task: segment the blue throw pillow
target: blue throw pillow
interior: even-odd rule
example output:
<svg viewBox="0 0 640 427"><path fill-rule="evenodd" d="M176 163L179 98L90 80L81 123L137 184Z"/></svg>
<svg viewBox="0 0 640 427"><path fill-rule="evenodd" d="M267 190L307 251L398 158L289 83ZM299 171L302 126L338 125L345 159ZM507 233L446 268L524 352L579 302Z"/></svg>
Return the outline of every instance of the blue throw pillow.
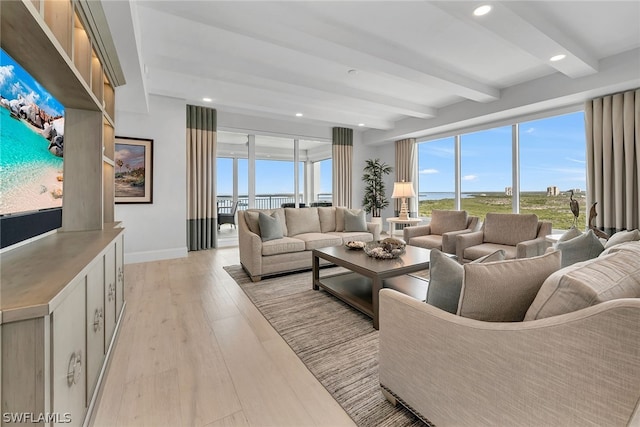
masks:
<svg viewBox="0 0 640 427"><path fill-rule="evenodd" d="M345 210L344 217L344 232L367 232L367 229L365 213L363 210Z"/></svg>
<svg viewBox="0 0 640 427"><path fill-rule="evenodd" d="M258 220L260 229L261 238L263 242L271 240L279 239L283 238L283 233L279 218L276 216L275 212L270 215L266 215L264 212L259 212L259 216Z"/></svg>

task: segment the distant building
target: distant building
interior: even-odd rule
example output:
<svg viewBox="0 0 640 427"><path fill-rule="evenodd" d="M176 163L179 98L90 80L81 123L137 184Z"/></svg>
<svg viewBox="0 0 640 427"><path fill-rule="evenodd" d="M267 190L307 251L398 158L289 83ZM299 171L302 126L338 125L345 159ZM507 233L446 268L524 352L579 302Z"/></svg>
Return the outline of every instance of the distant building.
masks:
<svg viewBox="0 0 640 427"><path fill-rule="evenodd" d="M512 187L505 187L505 195L508 196L512 196L513 194L513 192Z"/></svg>
<svg viewBox="0 0 640 427"><path fill-rule="evenodd" d="M547 187L547 196L556 196L560 195L560 191L558 187L556 186L551 186Z"/></svg>

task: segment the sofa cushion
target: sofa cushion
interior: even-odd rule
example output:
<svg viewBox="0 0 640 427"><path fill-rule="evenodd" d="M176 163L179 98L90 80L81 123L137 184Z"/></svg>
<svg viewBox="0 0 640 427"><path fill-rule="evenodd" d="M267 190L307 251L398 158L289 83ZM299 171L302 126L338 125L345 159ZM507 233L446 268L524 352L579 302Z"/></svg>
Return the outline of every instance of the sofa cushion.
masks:
<svg viewBox="0 0 640 427"><path fill-rule="evenodd" d="M305 243L305 250L310 250L333 246L338 246L343 244L343 241L341 237L335 235L322 233L303 233L295 236L296 239L299 239Z"/></svg>
<svg viewBox="0 0 640 427"><path fill-rule="evenodd" d="M366 219L364 210L359 209L357 210L345 210L344 215L344 232L366 232L367 230Z"/></svg>
<svg viewBox="0 0 640 427"><path fill-rule="evenodd" d="M280 239L270 240L262 243L262 255L266 256L296 252L300 252L305 250L305 242L299 239L295 238L288 237L284 237Z"/></svg>
<svg viewBox="0 0 640 427"><path fill-rule="evenodd" d="M408 242L409 245L420 247L428 249L442 249L442 235L425 235L423 236L419 236L410 238Z"/></svg>
<svg viewBox="0 0 640 427"><path fill-rule="evenodd" d="M336 226L335 231L340 232L344 231L344 212L348 209L344 207L336 207Z"/></svg>
<svg viewBox="0 0 640 427"><path fill-rule="evenodd" d="M285 214L289 236L294 236L305 233L321 233L320 220L318 213L318 208L314 207L308 208L285 208Z"/></svg>
<svg viewBox="0 0 640 427"><path fill-rule="evenodd" d="M281 224L279 219L275 212L270 215L268 215L263 212L259 212L259 224L261 240L264 241L279 239L284 237Z"/></svg>
<svg viewBox="0 0 640 427"><path fill-rule="evenodd" d="M625 251L619 251L592 260L584 261L562 269L553 274L545 281L527 312L524 320L535 320L571 312L585 308L606 301L621 298L640 298L640 265L637 261L637 254Z"/></svg>
<svg viewBox="0 0 640 427"><path fill-rule="evenodd" d="M631 241L636 241L640 240L640 230L636 230L624 231L620 231L615 233L609 238L604 246L605 250L615 245L626 242Z"/></svg>
<svg viewBox="0 0 640 427"><path fill-rule="evenodd" d="M470 263L464 265L464 277L457 315L484 321L509 322L523 321L527 311L543 283L551 274L560 268L560 254L557 250L540 256L528 258L508 260L489 263Z"/></svg>
<svg viewBox="0 0 640 427"><path fill-rule="evenodd" d="M441 309L456 314L463 280L463 267L454 258L446 255L438 249L433 249L430 253L430 267L429 265L430 276L429 285L427 291L426 302ZM497 251L473 262L475 263L496 261L504 259L504 251Z"/></svg>
<svg viewBox="0 0 640 427"><path fill-rule="evenodd" d="M640 241L633 241L631 242L625 242L617 244L605 249L599 256L601 257L610 253L614 253L620 251L626 251L634 253L640 256Z"/></svg>
<svg viewBox="0 0 640 427"><path fill-rule="evenodd" d="M321 232L324 233L336 231L336 207L318 207L318 213L320 221Z"/></svg>
<svg viewBox="0 0 640 427"><path fill-rule="evenodd" d="M447 232L465 229L467 225L467 211L443 210L433 210L432 212L430 225L432 234L441 235Z"/></svg>
<svg viewBox="0 0 640 427"><path fill-rule="evenodd" d="M484 243L482 244L473 246L465 249L464 252L464 258L473 260L487 255L493 253L498 250L503 250L505 253L505 259L516 259L517 251L515 246L491 243Z"/></svg>
<svg viewBox="0 0 640 427"><path fill-rule="evenodd" d="M487 213L484 223L484 233L483 242L495 243L514 246L521 242L537 238L538 226L538 217L534 214L509 214Z"/></svg>
<svg viewBox="0 0 640 427"><path fill-rule="evenodd" d="M260 236L261 234L259 223L259 213L262 212L268 215L275 214L278 218L282 227L283 236L288 236L284 210L283 208L279 208L275 209L265 209L261 210L255 209L245 211L245 221L250 231Z"/></svg>
<svg viewBox="0 0 640 427"><path fill-rule="evenodd" d="M336 236L341 238L344 244L350 241L357 241L368 242L373 241L373 235L369 232L346 232L330 232L326 234L328 234Z"/></svg>
<svg viewBox="0 0 640 427"><path fill-rule="evenodd" d="M569 240L557 243L556 247L562 254L562 267L566 267L570 265L597 257L604 249L602 244L592 230L591 230Z"/></svg>

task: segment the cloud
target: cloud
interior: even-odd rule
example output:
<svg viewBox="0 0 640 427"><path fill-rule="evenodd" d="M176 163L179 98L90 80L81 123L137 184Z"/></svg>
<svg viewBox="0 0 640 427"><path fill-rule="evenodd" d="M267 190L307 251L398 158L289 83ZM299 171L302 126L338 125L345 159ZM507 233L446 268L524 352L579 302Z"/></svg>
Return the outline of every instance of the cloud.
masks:
<svg viewBox="0 0 640 427"><path fill-rule="evenodd" d="M439 170L432 168L427 168L429 169L424 169L419 171L419 174L423 175L434 174L438 174L439 172Z"/></svg>
<svg viewBox="0 0 640 427"><path fill-rule="evenodd" d="M466 175L462 177L462 180L465 181L475 181L479 178L478 177L477 175L472 175Z"/></svg>
<svg viewBox="0 0 640 427"><path fill-rule="evenodd" d="M534 132L535 130L535 128L531 127L527 129L523 132L530 134Z"/></svg>
<svg viewBox="0 0 640 427"><path fill-rule="evenodd" d="M13 69L14 69L13 65L8 65L4 66L0 66L0 86L4 85L6 81L12 79L14 75Z"/></svg>
<svg viewBox="0 0 640 427"><path fill-rule="evenodd" d="M576 163L585 164L586 162L585 160L579 159L569 158L565 158L565 160Z"/></svg>

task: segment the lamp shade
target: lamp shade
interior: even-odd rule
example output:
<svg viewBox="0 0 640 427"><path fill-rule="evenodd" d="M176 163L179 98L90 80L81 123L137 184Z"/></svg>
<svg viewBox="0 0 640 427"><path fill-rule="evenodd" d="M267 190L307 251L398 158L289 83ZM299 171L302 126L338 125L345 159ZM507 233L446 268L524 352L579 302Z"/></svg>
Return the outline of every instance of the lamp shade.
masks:
<svg viewBox="0 0 640 427"><path fill-rule="evenodd" d="M416 196L413 186L412 182L407 182L401 181L403 182L395 182L393 191L392 198L408 198Z"/></svg>

